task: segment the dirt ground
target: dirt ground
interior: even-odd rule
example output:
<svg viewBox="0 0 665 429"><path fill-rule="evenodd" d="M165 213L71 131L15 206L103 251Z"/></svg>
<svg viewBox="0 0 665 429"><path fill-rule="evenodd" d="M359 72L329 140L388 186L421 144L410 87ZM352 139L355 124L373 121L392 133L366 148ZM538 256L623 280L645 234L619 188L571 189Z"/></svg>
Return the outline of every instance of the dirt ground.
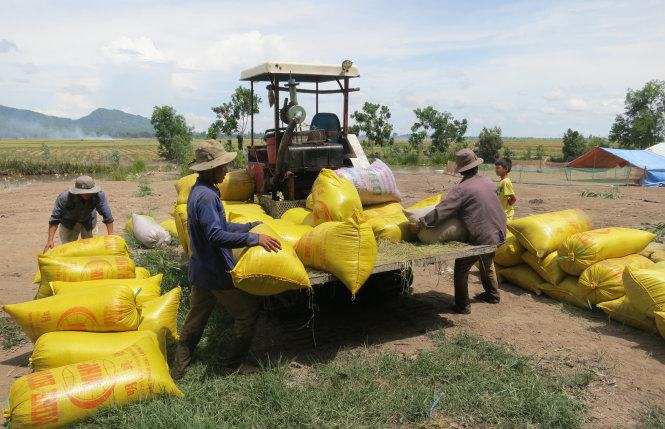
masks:
<svg viewBox="0 0 665 429"><path fill-rule="evenodd" d="M285 320L265 315L262 319L254 349L255 353L276 352L305 364L310 357L325 358L334 356L338 349L368 345L386 348L410 356L431 345L425 333L434 330L443 330L450 333L469 332L490 340L510 345L518 352L534 356L537 363L553 368L567 367L592 369L596 377L585 394L590 416L585 426L590 428L635 427L648 404L665 405L665 339L608 321L601 312L587 312L567 307L547 298L535 296L509 285L502 285L502 302L498 305L473 303L471 315L450 315L446 309L452 298L451 265L437 273L434 268L416 269L413 296L385 302L359 302L323 312L305 329L301 319ZM35 254L45 245L48 218L55 196L67 187L68 182L64 179L56 182L28 182L14 188L0 189L0 305L32 299L35 290L31 282L36 266ZM579 197L580 190L607 191L607 185L569 186L516 184L516 216L576 207L589 211L597 226L616 226L639 227L641 223L664 222L665 190L622 186L623 199L615 200ZM155 196L136 197L137 184L132 182L102 182L116 219L116 230L120 230L133 211L148 212L160 221L168 217L175 195L172 178L162 175L149 176ZM452 187L457 179L441 174L398 174L398 183L407 205L423 197ZM27 344L11 350L0 350L0 399L5 398L13 379L29 372L26 363L32 348ZM482 288L476 276L471 276L471 294ZM100 233L105 232L100 222Z"/></svg>

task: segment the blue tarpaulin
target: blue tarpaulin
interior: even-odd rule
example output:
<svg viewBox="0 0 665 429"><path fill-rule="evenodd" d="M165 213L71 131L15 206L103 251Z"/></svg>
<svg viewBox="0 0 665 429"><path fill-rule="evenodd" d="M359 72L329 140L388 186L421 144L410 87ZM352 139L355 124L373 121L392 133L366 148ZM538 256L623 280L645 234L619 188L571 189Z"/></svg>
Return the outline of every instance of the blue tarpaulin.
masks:
<svg viewBox="0 0 665 429"><path fill-rule="evenodd" d="M642 182L644 186L665 186L665 157L646 150L633 150L606 148L597 147L567 164L568 167L577 168L600 168L605 169L610 168L632 166L644 170L645 173Z"/></svg>

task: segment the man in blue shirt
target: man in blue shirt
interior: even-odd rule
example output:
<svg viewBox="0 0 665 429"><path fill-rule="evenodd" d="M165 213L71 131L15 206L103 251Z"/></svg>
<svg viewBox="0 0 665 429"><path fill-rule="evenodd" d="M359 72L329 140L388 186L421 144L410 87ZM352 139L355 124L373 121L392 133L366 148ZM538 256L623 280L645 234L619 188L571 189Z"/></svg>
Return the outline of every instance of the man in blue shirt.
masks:
<svg viewBox="0 0 665 429"><path fill-rule="evenodd" d="M61 243L65 243L73 241L92 237L97 220L95 211L101 215L109 235L113 235L113 224L114 220L106 197L103 191L98 187L90 176L81 176L76 179L72 188L62 192L57 198L49 222L48 239L43 251L45 253L54 247L54 238L59 226Z"/></svg>
<svg viewBox="0 0 665 429"><path fill-rule="evenodd" d="M171 370L174 379L182 378L191 360L191 355L201 338L209 317L217 301L234 318L235 339L229 351L226 366L235 369L240 367L251 345L260 305L259 298L234 287L230 272L234 267L235 263L231 249L260 245L268 251L279 251L281 247L279 241L269 236L252 233L248 231L259 223L239 224L227 222L216 184L222 182L227 172L227 166L236 156L236 152L226 152L221 144L214 141L206 141L195 150L195 162L190 168L200 174L192 189L187 201L188 227L191 252L188 278L191 284L190 297L190 307L180 337Z"/></svg>

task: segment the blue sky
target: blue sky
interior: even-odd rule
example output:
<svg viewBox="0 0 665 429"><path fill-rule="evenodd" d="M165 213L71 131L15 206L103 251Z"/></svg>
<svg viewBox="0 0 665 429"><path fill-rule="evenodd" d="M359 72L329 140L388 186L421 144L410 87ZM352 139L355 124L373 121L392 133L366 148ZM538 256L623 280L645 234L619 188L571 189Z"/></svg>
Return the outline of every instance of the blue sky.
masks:
<svg viewBox="0 0 665 429"><path fill-rule="evenodd" d="M60 1L0 0L0 104L68 117L81 117L97 107L116 108L150 117L153 105L172 104L196 129L205 130L214 117L209 107L224 102L238 85L239 71L267 60L337 64L348 57L360 68L362 76L354 85L362 89L351 98L351 110L358 109L365 100L389 105L397 133L406 133L414 121L413 108L429 105L469 120L469 135L477 135L482 127L499 125L507 136L558 137L569 127L597 135L607 135L615 114L622 112L626 89L641 87L647 80L665 78L665 1L348 1L322 2L287 0L276 2L250 1L113 1L67 0ZM341 97L322 97L322 109L341 113ZM257 128L271 127L266 102L257 120ZM313 113L313 100L303 97L299 101Z"/></svg>

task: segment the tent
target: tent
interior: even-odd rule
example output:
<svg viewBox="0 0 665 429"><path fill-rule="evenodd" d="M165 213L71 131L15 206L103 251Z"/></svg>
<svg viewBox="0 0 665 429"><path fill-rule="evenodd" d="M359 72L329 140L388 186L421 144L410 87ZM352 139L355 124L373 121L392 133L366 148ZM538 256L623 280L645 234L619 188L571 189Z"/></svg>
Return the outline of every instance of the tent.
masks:
<svg viewBox="0 0 665 429"><path fill-rule="evenodd" d="M665 157L665 143L659 143L657 144L646 149L646 150L657 154L661 156Z"/></svg>
<svg viewBox="0 0 665 429"><path fill-rule="evenodd" d="M641 181L644 186L665 186L665 157L648 150L631 150L597 147L568 163L566 167L579 168L605 169L630 166L641 170L643 174Z"/></svg>

